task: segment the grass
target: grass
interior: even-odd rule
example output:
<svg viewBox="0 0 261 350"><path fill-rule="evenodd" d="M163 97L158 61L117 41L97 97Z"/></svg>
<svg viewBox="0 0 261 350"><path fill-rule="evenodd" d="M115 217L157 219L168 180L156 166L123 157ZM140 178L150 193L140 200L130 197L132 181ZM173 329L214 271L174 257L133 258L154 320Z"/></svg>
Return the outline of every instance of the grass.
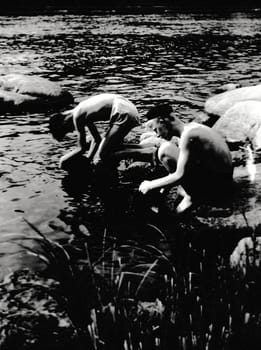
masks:
<svg viewBox="0 0 261 350"><path fill-rule="evenodd" d="M260 298L261 283L259 264L260 258L254 232L251 239L253 244L248 251L249 259L245 259L247 266L247 273L242 274L242 269L237 267L231 268L229 259L221 254L215 254L210 248L194 247L192 242L184 236L181 251L173 250L181 259L181 263L157 245L132 241L123 242L110 234L106 228L98 246L92 246L91 235L81 240L78 247L66 246L50 240L33 225L28 222L35 234L30 240L34 242L34 247L24 244L29 238L19 235L12 236L14 243L25 249L27 254L34 255L47 266L45 274L60 282L67 304L68 313L73 323L82 336L82 343L87 344L89 338L92 349L136 350L171 349L183 350L192 349L204 350L217 349L239 350L252 349L260 350L261 307ZM146 229L157 233L161 243L170 244L163 232L155 225L147 224Z"/></svg>

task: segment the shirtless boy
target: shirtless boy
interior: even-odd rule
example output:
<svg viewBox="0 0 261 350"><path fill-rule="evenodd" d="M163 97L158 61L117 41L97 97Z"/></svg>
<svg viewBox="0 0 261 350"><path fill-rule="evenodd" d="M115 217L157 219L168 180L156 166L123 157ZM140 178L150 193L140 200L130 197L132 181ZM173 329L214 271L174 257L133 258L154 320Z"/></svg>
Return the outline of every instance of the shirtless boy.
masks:
<svg viewBox="0 0 261 350"><path fill-rule="evenodd" d="M100 160L104 161L108 161L114 152L123 142L124 137L128 134L131 129L139 125L139 117L138 112L133 103L120 95L108 93L105 93L93 96L81 102L73 109L51 117L50 122L50 130L54 138L61 141L67 133L76 130L78 138L78 147L61 158L60 163L61 168L67 169L71 161L88 150L88 157L91 162L96 155L96 163ZM104 137L102 138L96 127L95 122L107 121L109 125ZM92 141L89 149L86 140L86 132L85 127L87 127L92 137Z"/></svg>
<svg viewBox="0 0 261 350"><path fill-rule="evenodd" d="M166 140L158 149L158 158L169 173L167 176L149 181L144 181L139 185L139 190L144 194L151 190L180 185L180 194L184 197L176 209L180 214L192 206L191 205L204 198L209 199L214 198L223 194L230 189L232 182L233 171L231 155L227 145L223 138L219 134L209 127L193 122L186 124L176 117L175 113L170 105L158 105L150 110L147 115L147 119L153 121L153 128L157 135ZM169 141L174 136L179 137L179 147Z"/></svg>

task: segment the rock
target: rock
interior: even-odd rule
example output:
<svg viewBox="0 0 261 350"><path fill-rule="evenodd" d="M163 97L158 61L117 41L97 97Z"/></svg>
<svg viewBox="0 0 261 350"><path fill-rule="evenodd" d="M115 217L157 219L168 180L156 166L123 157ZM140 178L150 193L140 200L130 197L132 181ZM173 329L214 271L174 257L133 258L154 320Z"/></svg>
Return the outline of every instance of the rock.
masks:
<svg viewBox="0 0 261 350"><path fill-rule="evenodd" d="M260 264L261 260L261 236L256 237L246 237L240 240L237 245L230 257L230 261L231 267L239 272L241 276L249 275L259 271L259 276L260 278L261 268Z"/></svg>
<svg viewBox="0 0 261 350"><path fill-rule="evenodd" d="M222 134L228 142L233 143L237 143L242 145L251 144L254 150L261 148L261 101L249 101L238 102L234 105L225 112L217 121L214 125L213 128Z"/></svg>
<svg viewBox="0 0 261 350"><path fill-rule="evenodd" d="M205 111L210 114L221 116L231 107L238 102L252 100L257 101L261 101L261 83L260 85L245 87L235 89L218 94L211 97L205 102Z"/></svg>
<svg viewBox="0 0 261 350"><path fill-rule="evenodd" d="M146 179L148 180L161 176L166 175L166 171L164 170L163 166L153 166L151 163L147 162L135 161L121 171L121 178L123 182L128 182L136 184Z"/></svg>
<svg viewBox="0 0 261 350"><path fill-rule="evenodd" d="M60 168L66 171L71 174L75 174L78 176L83 174L83 172L85 176L92 174L92 166L89 159L84 155L79 155L75 156L67 160L68 159L63 160L63 156L60 162Z"/></svg>
<svg viewBox="0 0 261 350"><path fill-rule="evenodd" d="M217 88L215 92L217 93L221 93L226 91L230 91L241 87L242 86L238 83L227 83L229 84L225 84Z"/></svg>
<svg viewBox="0 0 261 350"><path fill-rule="evenodd" d="M202 112L198 112L195 116L193 121L198 123L206 125L210 127L212 127L214 123L215 123L218 118L214 118L206 113Z"/></svg>
<svg viewBox="0 0 261 350"><path fill-rule="evenodd" d="M34 112L41 111L52 108L59 108L70 104L74 101L72 95L61 87L58 83L53 82L41 77L18 74L12 74L0 77L0 106L2 111L7 112Z"/></svg>
<svg viewBox="0 0 261 350"><path fill-rule="evenodd" d="M159 324L162 319L163 319L165 310L165 306L163 304L160 299L157 298L154 302L149 302L139 301L137 307L137 312L138 318L147 323L148 322L152 324Z"/></svg>
<svg viewBox="0 0 261 350"><path fill-rule="evenodd" d="M126 168L121 171L121 176L123 181L126 182L126 181L138 183L146 178L150 178L152 174L153 170L153 169L150 163L146 162L144 162L136 161L132 163Z"/></svg>

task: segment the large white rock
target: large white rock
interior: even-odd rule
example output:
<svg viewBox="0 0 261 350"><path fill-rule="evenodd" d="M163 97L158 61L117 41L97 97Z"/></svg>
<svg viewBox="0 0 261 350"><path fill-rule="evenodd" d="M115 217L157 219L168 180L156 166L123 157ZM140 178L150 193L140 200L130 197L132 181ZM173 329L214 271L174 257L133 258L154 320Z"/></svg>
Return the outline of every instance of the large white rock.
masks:
<svg viewBox="0 0 261 350"><path fill-rule="evenodd" d="M0 77L0 103L1 111L8 112L16 112L39 111L48 108L57 108L65 106L73 102L73 97L69 92L65 90L57 83L41 77L18 74L11 74Z"/></svg>
<svg viewBox="0 0 261 350"><path fill-rule="evenodd" d="M215 114L213 115L222 116L230 108L237 103L241 101L246 101L250 100L257 101L261 101L261 83L260 85L239 88L224 92L213 96L208 99L205 103L205 111L210 114Z"/></svg>
<svg viewBox="0 0 261 350"><path fill-rule="evenodd" d="M256 150L261 148L261 101L245 101L241 102L238 102L226 111L224 115L221 116L214 125L213 128L222 134L228 142L234 142L244 144L251 143L254 149Z"/></svg>

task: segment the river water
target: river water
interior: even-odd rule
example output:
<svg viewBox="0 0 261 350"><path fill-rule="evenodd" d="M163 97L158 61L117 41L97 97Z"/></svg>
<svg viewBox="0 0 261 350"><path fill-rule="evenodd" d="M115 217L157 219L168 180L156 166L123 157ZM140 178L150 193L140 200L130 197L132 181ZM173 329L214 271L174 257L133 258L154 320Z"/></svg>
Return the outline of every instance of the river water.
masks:
<svg viewBox="0 0 261 350"><path fill-rule="evenodd" d="M132 14L118 15L114 13L95 15L61 13L50 16L30 16L0 17L0 45L1 49L0 74L19 73L38 75L58 82L72 93L76 103L88 96L104 92L113 92L122 94L134 102L142 115L157 101L168 101L174 104L181 118L191 120L203 110L204 101L221 86L229 82L239 83L244 86L259 83L261 78L261 59L260 55L261 39L261 13L256 11L251 13L213 14L175 14L166 12L162 14ZM31 235L32 230L24 220L24 218L32 223L40 230L56 240L70 237L73 223L85 223L84 234L92 234L92 230L103 225L102 211L99 196L90 194L76 198L66 191L63 185L65 174L57 167L59 158L75 145L75 135L69 135L64 142L58 144L48 133L48 115L39 113L23 115L0 115L0 192L1 255L6 263L7 269L17 266L17 259L12 262L5 257L18 249L7 243L7 237L13 234ZM131 133L132 137L138 136L143 129L139 128Z"/></svg>

